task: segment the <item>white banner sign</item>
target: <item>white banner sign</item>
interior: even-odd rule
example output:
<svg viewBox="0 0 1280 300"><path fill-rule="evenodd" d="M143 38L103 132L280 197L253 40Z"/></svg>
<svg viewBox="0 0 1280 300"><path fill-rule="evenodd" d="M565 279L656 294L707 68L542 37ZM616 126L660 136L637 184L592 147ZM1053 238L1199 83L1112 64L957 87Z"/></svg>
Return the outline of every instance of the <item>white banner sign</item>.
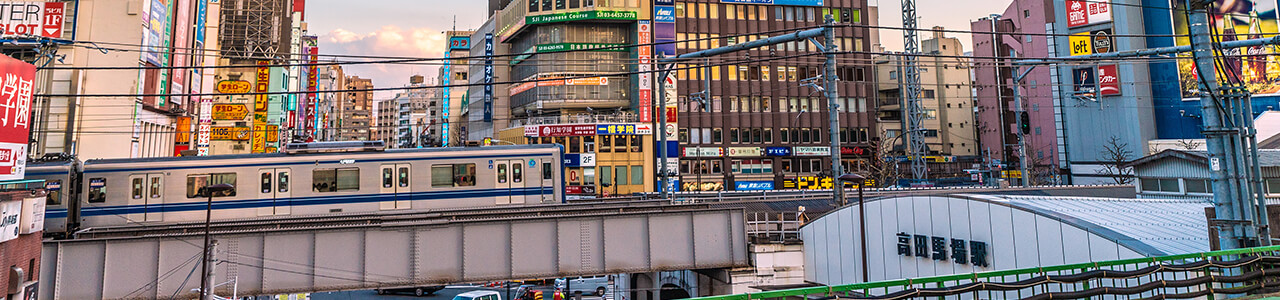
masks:
<svg viewBox="0 0 1280 300"><path fill-rule="evenodd" d="M6 201L4 202L0 202L0 243L15 239L20 233L20 224L23 201Z"/></svg>

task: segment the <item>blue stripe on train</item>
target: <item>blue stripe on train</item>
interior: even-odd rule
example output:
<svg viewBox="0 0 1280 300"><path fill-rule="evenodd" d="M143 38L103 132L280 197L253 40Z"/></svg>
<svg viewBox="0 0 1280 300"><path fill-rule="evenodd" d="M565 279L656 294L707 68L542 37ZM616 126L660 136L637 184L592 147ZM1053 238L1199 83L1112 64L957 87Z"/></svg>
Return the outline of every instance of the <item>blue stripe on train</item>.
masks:
<svg viewBox="0 0 1280 300"><path fill-rule="evenodd" d="M511 196L539 195L554 194L554 189L550 187L532 187L528 188L475 190L435 192L421 192L405 194L375 194L288 198L280 199L258 199L223 201L215 201L212 206L213 210L228 209L239 209L277 206L278 201L280 206L299 206L345 204L401 200L396 196L407 197L402 200L430 200ZM82 217L127 214L171 212L205 210L207 202L184 202L182 203L166 203L148 206L144 205L135 205L92 207L83 208L81 213ZM46 211L46 218L67 218L67 212L65 208Z"/></svg>
<svg viewBox="0 0 1280 300"><path fill-rule="evenodd" d="M217 168L240 167L270 167L300 165L333 164L341 163L341 159L333 160L287 162L261 163L218 165L186 166L144 167L131 168L109 169L93 169L84 171L85 174L96 173L127 172L154 171L180 169L198 169ZM512 154L477 156L452 156L430 157L364 159L359 161L363 163L378 162L382 163L393 162L416 161L442 160L463 159L492 159L490 158L534 157L555 156L550 153L531 153L527 154Z"/></svg>

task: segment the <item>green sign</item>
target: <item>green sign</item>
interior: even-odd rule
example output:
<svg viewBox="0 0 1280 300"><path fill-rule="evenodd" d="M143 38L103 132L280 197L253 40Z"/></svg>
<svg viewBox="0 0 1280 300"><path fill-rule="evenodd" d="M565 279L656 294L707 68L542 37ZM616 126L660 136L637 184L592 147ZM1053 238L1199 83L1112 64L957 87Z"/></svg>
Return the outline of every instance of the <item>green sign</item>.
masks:
<svg viewBox="0 0 1280 300"><path fill-rule="evenodd" d="M629 51L628 44L600 43L554 43L550 44L542 44L536 45L528 49L521 54L512 58L510 64L515 65L533 56L534 53L543 53L563 51L583 50L609 52L625 52Z"/></svg>
<svg viewBox="0 0 1280 300"><path fill-rule="evenodd" d="M544 15L526 16L526 24L530 25L537 24L586 20L638 20L638 13L634 11L582 11L580 12L571 12L550 14Z"/></svg>
<svg viewBox="0 0 1280 300"><path fill-rule="evenodd" d="M591 43L556 43L552 44L544 44L536 45L535 48L537 53L562 51L583 50L605 51L612 52L627 52L626 44Z"/></svg>

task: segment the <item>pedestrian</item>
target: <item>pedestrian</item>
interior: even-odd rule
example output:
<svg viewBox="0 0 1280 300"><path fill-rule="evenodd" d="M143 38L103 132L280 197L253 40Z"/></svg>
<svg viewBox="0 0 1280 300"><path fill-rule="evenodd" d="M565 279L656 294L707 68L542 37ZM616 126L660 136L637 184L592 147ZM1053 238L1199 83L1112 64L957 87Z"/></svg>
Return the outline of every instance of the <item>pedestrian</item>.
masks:
<svg viewBox="0 0 1280 300"><path fill-rule="evenodd" d="M553 296L553 300L565 300L564 297L564 295L561 289L559 288L557 288Z"/></svg>

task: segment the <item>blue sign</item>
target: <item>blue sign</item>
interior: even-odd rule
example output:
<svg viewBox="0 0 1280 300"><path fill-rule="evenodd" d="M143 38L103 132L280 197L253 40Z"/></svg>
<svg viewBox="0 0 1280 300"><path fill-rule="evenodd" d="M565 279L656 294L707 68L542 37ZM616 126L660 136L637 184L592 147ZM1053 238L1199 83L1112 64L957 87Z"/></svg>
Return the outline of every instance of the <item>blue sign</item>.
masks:
<svg viewBox="0 0 1280 300"><path fill-rule="evenodd" d="M658 188L658 192L663 192L668 187L672 192L679 191L680 184L680 180L677 178L673 177L669 177L668 180L668 184L665 186L659 185Z"/></svg>
<svg viewBox="0 0 1280 300"><path fill-rule="evenodd" d="M635 134L635 124L597 124L597 135L631 135Z"/></svg>
<svg viewBox="0 0 1280 300"><path fill-rule="evenodd" d="M581 167L581 154L568 153L563 155L563 163L564 167Z"/></svg>
<svg viewBox="0 0 1280 300"><path fill-rule="evenodd" d="M735 190L744 191L750 191L773 190L774 188L774 181L736 181L735 184Z"/></svg>
<svg viewBox="0 0 1280 300"><path fill-rule="evenodd" d="M755 4L776 5L808 6L823 6L823 0L720 0L721 3Z"/></svg>
<svg viewBox="0 0 1280 300"><path fill-rule="evenodd" d="M679 158L681 153L678 141L668 140L667 143L667 154L666 152L668 158Z"/></svg>
<svg viewBox="0 0 1280 300"><path fill-rule="evenodd" d="M766 156L790 156L792 152L790 147L766 147Z"/></svg>
<svg viewBox="0 0 1280 300"><path fill-rule="evenodd" d="M674 6L654 6L654 21L661 23L675 23Z"/></svg>
<svg viewBox="0 0 1280 300"><path fill-rule="evenodd" d="M450 37L449 42L450 42L449 47L450 50L468 50L471 48L470 41L470 37L466 36L453 36L455 37Z"/></svg>
<svg viewBox="0 0 1280 300"><path fill-rule="evenodd" d="M484 55L486 56L485 61L483 79L485 84L483 88L483 120L486 122L492 122L493 116L493 57L493 34L488 32L485 36Z"/></svg>
<svg viewBox="0 0 1280 300"><path fill-rule="evenodd" d="M654 5L674 5L676 1L672 0L654 0Z"/></svg>

